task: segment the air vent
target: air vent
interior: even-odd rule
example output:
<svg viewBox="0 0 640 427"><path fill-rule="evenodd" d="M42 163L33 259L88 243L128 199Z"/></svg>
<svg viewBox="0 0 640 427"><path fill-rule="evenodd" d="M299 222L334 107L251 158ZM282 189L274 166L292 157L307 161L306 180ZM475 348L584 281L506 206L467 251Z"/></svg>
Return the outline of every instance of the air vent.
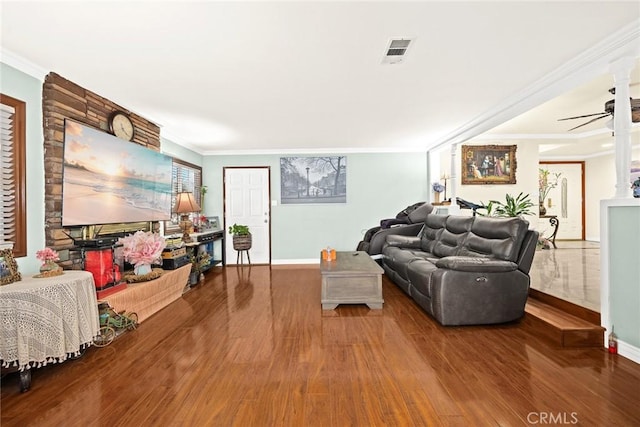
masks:
<svg viewBox="0 0 640 427"><path fill-rule="evenodd" d="M384 64L395 64L403 62L405 56L413 40L414 39L408 38L395 38L390 40L388 45L384 56L382 62Z"/></svg>

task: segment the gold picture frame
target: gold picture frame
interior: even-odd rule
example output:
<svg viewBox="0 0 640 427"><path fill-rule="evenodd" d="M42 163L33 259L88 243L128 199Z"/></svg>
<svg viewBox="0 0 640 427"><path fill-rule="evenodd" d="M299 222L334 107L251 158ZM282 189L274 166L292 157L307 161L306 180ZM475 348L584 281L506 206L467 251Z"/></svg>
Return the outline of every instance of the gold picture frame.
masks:
<svg viewBox="0 0 640 427"><path fill-rule="evenodd" d="M13 255L12 249L8 248L0 249L0 286L10 284L17 281L21 281L21 276L18 270L18 267Z"/></svg>
<svg viewBox="0 0 640 427"><path fill-rule="evenodd" d="M461 181L462 185L476 184L516 184L516 170L517 166L516 153L517 145L462 145Z"/></svg>

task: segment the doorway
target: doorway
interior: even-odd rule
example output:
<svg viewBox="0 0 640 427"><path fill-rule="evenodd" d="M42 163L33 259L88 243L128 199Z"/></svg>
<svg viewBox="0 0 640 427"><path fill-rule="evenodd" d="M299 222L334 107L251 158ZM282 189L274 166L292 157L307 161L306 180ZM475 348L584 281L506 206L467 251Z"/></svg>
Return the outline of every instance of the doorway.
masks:
<svg viewBox="0 0 640 427"><path fill-rule="evenodd" d="M229 226L235 224L248 225L252 238L252 245L249 251L249 257L252 264L271 264L271 248L270 239L271 235L270 200L270 167L223 167L223 186L224 220L226 237L225 246L227 264L236 264L237 254L233 247L232 237L228 232ZM245 259L245 263L249 261Z"/></svg>
<svg viewBox="0 0 640 427"><path fill-rule="evenodd" d="M544 201L547 216L552 215L556 216L559 222L557 240L585 240L585 194L584 161L561 162L541 161L539 167L550 171L550 176L554 177L555 187L551 189ZM549 221L541 219L541 230L544 223L547 228Z"/></svg>

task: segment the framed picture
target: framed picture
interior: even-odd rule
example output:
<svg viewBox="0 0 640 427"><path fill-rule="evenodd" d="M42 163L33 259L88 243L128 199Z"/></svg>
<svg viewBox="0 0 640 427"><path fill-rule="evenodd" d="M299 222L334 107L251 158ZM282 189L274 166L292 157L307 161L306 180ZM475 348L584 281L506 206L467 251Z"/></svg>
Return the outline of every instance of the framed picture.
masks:
<svg viewBox="0 0 640 427"><path fill-rule="evenodd" d="M218 216L210 216L212 217L207 217L208 227L208 228L213 230L217 230L221 228L219 218Z"/></svg>
<svg viewBox="0 0 640 427"><path fill-rule="evenodd" d="M281 187L281 204L337 203L346 203L346 182L347 162L346 156L328 156L324 157L280 157Z"/></svg>
<svg viewBox="0 0 640 427"><path fill-rule="evenodd" d="M517 165L516 156L516 145L472 145L466 146L462 146L461 182L463 185L468 184L516 184L516 169Z"/></svg>
<svg viewBox="0 0 640 427"><path fill-rule="evenodd" d="M0 251L0 285L6 285L21 280L21 276L18 270L17 263L13 257L12 248L2 248Z"/></svg>

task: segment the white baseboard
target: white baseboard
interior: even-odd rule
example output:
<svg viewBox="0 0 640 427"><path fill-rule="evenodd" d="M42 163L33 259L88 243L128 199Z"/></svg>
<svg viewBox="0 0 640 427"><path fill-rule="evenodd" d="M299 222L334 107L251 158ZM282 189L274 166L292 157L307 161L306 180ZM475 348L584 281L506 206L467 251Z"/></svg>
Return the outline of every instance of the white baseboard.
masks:
<svg viewBox="0 0 640 427"><path fill-rule="evenodd" d="M634 346L619 340L618 341L618 354L629 359L638 364L640 364L640 348Z"/></svg>
<svg viewBox="0 0 640 427"><path fill-rule="evenodd" d="M274 265L298 264L319 264L320 262L319 258L314 258L310 259L287 259L273 260L272 258L271 264Z"/></svg>

